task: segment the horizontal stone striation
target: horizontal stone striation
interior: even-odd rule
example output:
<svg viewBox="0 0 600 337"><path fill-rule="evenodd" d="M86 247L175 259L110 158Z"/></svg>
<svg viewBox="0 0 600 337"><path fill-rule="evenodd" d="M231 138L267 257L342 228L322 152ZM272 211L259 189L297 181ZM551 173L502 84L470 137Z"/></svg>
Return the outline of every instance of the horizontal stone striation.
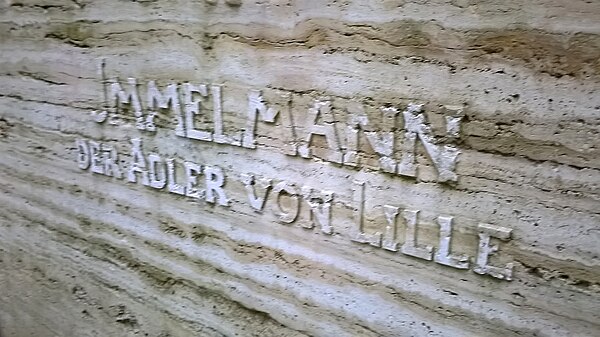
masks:
<svg viewBox="0 0 600 337"><path fill-rule="evenodd" d="M14 1L0 3L0 219L0 336L443 336L593 336L599 334L600 291L600 151L600 8L592 1L503 1L334 1L326 4L309 1ZM175 122L168 110L158 112L156 133L138 131L131 111L119 111L120 126L95 123L91 114L104 106L103 83L131 77L137 80L144 107L147 82L155 80L161 89L172 82L222 85L225 134L237 135L246 127L248 91L261 90L267 103L290 109L302 135L306 113L316 99L331 101L338 134L344 135L349 107L361 104L375 127L386 127L378 112L381 105L404 110L409 103L422 104L435 137L444 141L446 106L460 107L464 113L458 146L457 182L438 184L434 166L422 146L417 149L418 174L413 178L378 171L377 155L370 147L360 147L359 156L366 165L356 168L284 154L281 149L289 130L259 122L256 131L256 150L174 136ZM513 282L504 281L351 241L355 225L353 180L366 181L365 230L370 233L385 230L384 204L420 211L419 243L438 247L438 215L454 217L452 252L477 256L479 222L512 228L512 240L499 241L500 249L492 264L514 263ZM144 152L223 168L230 207L216 206L77 168L77 138L114 145L124 163L132 161L130 138L142 138ZM300 227L311 223L310 209L303 202L297 223L279 224L272 194L261 214L251 210L241 173L333 192L333 235ZM317 140L315 148L323 151L328 145ZM201 126L210 130L213 121L206 119ZM104 80L98 70L104 59Z"/></svg>

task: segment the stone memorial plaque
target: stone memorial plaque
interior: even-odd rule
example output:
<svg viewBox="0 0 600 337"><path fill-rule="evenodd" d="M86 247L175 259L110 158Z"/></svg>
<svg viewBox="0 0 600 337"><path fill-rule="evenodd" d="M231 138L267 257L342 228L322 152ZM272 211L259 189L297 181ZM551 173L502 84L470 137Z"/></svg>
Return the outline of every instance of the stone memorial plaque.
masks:
<svg viewBox="0 0 600 337"><path fill-rule="evenodd" d="M599 1L398 1L82 0L7 0L0 3L0 171L0 336L336 336L600 336L600 5Z"/></svg>

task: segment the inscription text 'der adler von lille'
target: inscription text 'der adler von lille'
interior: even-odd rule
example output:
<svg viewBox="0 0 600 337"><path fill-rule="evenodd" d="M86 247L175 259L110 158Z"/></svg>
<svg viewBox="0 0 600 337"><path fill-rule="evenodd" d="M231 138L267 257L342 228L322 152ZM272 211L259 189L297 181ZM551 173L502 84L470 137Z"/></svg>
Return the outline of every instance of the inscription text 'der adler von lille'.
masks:
<svg viewBox="0 0 600 337"><path fill-rule="evenodd" d="M381 115L392 126L385 130L372 130L368 116L359 108L349 113L341 134L329 100L318 99L304 112L305 120L298 120L293 111L267 103L260 91L250 90L247 94L247 109L243 113L245 122L236 133L226 134L223 125L223 86L203 84L169 84L161 89L154 80L146 84L146 103L142 104L139 92L141 87L134 78L129 78L125 85L116 80L106 83L104 109L92 113L96 122L118 126L127 123L124 113L132 112L135 127L143 133L154 134L157 129L156 117L164 118L164 109L173 117L175 135L188 139L250 149L257 149L256 133L258 121L274 126L278 119L288 138L280 149L283 153L308 159L316 158L351 168L361 168L360 150L363 140L378 156L378 170L385 174L413 177L417 175L416 146L422 144L437 173L437 182L452 182L457 180L455 169L459 151L454 142L460 135L462 109L454 107L447 108L445 135L442 142L436 138L426 120L422 105L409 103L403 110L389 105L381 107ZM285 224L295 223L299 216L301 204L307 205L310 211L310 220L301 223L307 229L319 228L323 234L335 233L335 218L331 209L336 193L299 185L293 182L243 173L227 178L225 170L216 165L163 157L159 154L144 152L141 138L132 136L129 162L119 161L120 155L111 144L82 139L77 139L78 164L81 169L170 193L200 200L227 208L230 204L225 182L242 184L247 194L248 205L260 214L269 206L278 222ZM471 269L476 273L506 280L512 280L512 262L498 267L489 263L489 257L499 250L497 242L510 240L512 229L485 223L477 224L478 240L476 257L451 252L453 217L441 214L436 219L440 231L437 247L418 243L419 210L389 205L382 205L385 221L381 231L370 233L364 228L365 206L365 182L353 181L354 230L348 236L353 242L365 244L459 269ZM198 129L195 119L204 113L212 116L212 129ZM326 147L318 148L312 145L315 137L324 138ZM403 119L403 129L399 131L395 126L398 118ZM402 131L402 144L396 144L396 133ZM402 220L405 233L398 233ZM280 201L286 196L286 204Z"/></svg>

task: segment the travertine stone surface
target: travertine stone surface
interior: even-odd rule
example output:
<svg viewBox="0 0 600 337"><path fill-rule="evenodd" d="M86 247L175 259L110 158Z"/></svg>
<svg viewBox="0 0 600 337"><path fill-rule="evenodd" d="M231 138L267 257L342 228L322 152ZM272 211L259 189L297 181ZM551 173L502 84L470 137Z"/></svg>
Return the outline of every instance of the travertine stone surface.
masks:
<svg viewBox="0 0 600 337"><path fill-rule="evenodd" d="M0 17L0 336L334 336L600 336L600 2L594 0L473 1L469 0L300 1L250 0L1 0Z"/></svg>

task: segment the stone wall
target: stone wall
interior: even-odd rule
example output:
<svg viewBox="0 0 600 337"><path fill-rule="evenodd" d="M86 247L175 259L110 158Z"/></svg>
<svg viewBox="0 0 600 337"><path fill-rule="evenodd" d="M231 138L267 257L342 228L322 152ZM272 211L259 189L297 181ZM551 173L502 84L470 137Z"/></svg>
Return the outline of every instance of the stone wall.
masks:
<svg viewBox="0 0 600 337"><path fill-rule="evenodd" d="M598 336L600 329L600 5L596 0L471 1L467 0L304 1L190 0L7 0L0 2L0 336L363 336Z"/></svg>

